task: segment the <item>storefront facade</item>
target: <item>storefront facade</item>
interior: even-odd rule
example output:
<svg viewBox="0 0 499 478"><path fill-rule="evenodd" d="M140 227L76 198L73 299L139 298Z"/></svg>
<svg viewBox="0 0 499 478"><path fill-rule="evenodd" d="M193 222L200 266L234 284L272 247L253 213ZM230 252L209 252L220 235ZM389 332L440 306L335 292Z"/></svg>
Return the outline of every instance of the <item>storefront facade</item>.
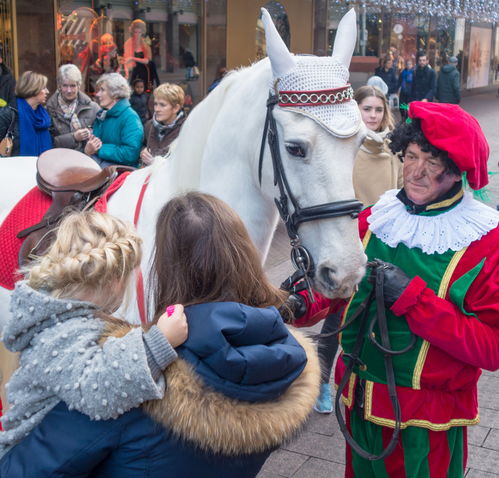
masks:
<svg viewBox="0 0 499 478"><path fill-rule="evenodd" d="M444 0L437 2L430 0L395 2L387 0L348 1L329 1L327 8L326 47L327 53L331 51L338 22L350 7L356 10L358 21L358 40L352 63L352 79L354 83L364 83L378 65L380 58L391 52L400 71L403 67L405 60L410 59L414 62L419 51L427 54L431 66L438 72L451 56L458 57L458 68L461 73L461 86L463 91L477 92L499 84L499 4L495 1L482 1Z"/></svg>
<svg viewBox="0 0 499 478"><path fill-rule="evenodd" d="M0 0L0 41L4 61L17 75L28 69L47 74L51 89L55 87L55 75L58 65L69 62L77 64L84 75L86 89L91 92L95 74L110 71L124 72L125 43L130 39L132 21L139 18L145 22L145 40L150 48L151 60L160 80L181 83L190 91L196 103L205 95L213 81L226 70L250 64L265 55L265 43L259 9L264 6L269 10L283 38L293 53L330 54L339 21L349 8L357 10L358 39L352 63L352 80L354 87L362 84L372 75L380 57L391 51L400 66L409 58L414 59L418 51L425 51L437 72L450 56L458 56L463 89L474 93L499 83L499 37L497 0L411 0L400 2L389 0L352 1L336 0L118 0L46 0L38 2L27 0ZM156 84L151 74L151 87Z"/></svg>

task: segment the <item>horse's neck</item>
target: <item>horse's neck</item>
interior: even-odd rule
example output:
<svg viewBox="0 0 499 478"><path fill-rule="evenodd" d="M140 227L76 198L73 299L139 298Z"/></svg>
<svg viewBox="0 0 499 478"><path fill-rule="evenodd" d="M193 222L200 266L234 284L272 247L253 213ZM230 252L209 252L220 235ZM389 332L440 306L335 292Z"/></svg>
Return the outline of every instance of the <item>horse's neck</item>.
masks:
<svg viewBox="0 0 499 478"><path fill-rule="evenodd" d="M277 222L277 214L271 197L264 194L258 183L258 158L266 111L266 102L271 75L269 61L264 61L250 67L237 71L224 80L208 97L195 108L185 123L175 146L173 156L172 173L178 181L178 188L182 190L197 189L214 195L224 200L236 210L241 217L264 260L268 252L273 233Z"/></svg>

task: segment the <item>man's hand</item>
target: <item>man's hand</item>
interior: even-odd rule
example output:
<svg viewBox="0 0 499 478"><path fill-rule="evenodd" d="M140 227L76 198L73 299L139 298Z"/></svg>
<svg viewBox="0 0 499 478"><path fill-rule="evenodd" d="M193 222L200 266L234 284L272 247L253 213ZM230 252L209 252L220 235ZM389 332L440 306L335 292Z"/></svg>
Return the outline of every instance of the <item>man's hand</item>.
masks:
<svg viewBox="0 0 499 478"><path fill-rule="evenodd" d="M384 301L387 308L390 308L402 294L412 280L404 271L395 265L390 263L375 259L372 263L371 275L369 280L375 284L377 271L381 270L384 276L383 289Z"/></svg>
<svg viewBox="0 0 499 478"><path fill-rule="evenodd" d="M301 295L297 294L291 293L286 300L285 305L292 313L295 319L302 317L307 311L307 307L305 299Z"/></svg>

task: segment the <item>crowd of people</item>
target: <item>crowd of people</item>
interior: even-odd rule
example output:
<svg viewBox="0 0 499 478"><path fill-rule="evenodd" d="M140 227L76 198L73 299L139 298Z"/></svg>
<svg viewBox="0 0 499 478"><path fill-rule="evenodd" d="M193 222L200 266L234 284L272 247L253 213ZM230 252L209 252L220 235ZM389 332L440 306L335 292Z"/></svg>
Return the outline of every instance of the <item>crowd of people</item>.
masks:
<svg viewBox="0 0 499 478"><path fill-rule="evenodd" d="M167 155L171 143L177 137L186 118L183 110L184 93L181 87L175 84L164 83L155 89L151 98L144 90L144 80L135 77L133 84L133 92L127 79L119 73L105 73L99 77L95 84L96 91L93 99L82 90L82 73L73 63L60 66L57 75L57 91L50 96L47 87L48 77L32 71L25 71L17 82L9 80L6 72L2 75L6 80L0 93L5 101L4 106L0 108L0 139L10 137L12 144L7 156L37 156L52 148L67 148L80 151L90 156L102 167L115 164L130 166L135 168L151 164L155 157Z"/></svg>
<svg viewBox="0 0 499 478"><path fill-rule="evenodd" d="M461 99L460 88L460 75L458 67L458 57L450 56L441 67L438 75L428 62L428 57L425 52L420 51L416 57L416 67L411 58L406 59L402 67L398 68L398 62L394 61L393 54L389 53L380 59L380 66L375 69L374 75L382 79L386 86L386 96L398 96L401 114L403 118L407 118L407 105L413 101L436 101L444 103L459 104Z"/></svg>
<svg viewBox="0 0 499 478"><path fill-rule="evenodd" d="M142 256L142 242L131 226L112 216L86 211L65 216L47 253L26 267L12 297L12 318L4 329L4 345L20 354L20 365L8 384L10 407L1 419L5 430L0 433L0 476L84 476L163 477L167 468L172 476L255 477L272 451L301 429L312 406L318 413L332 413L331 371L340 344L334 379L345 404L346 427L355 445L347 444L346 477L463 477L466 464L467 427L478 423L477 384L481 369L499 369L499 294L497 289L499 214L464 191L463 173L470 187L477 190L487 185L488 143L477 121L458 106L460 81L453 56L437 75L421 52L415 69L409 59L400 72L387 55L373 77L354 94L367 135L356 157L353 173L354 194L365 207L359 218L359 234L370 262L365 276L349 300L330 300L314 292L315 302L305 293L289 294L272 286L263 272L259 256L240 218L227 204L207 194L192 192L172 198L162 209L157 220L151 297L156 311L152 325L144 329L114 317ZM183 88L174 84L161 84L152 93L152 112L144 78L112 72L101 75L95 83L95 101L82 91L82 76L76 65L66 64L57 71L57 91L48 99L47 78L31 70L21 74L13 96L0 90L6 105L0 109L0 137L12 131L12 155L36 156L53 147L76 149L92 157L102 167L119 164L140 168L167 154L185 120ZM142 24L136 23L129 41L130 72L148 59L147 45L140 42ZM325 316L316 352L308 340L284 322L306 328ZM398 425L401 429L396 451L382 460L375 460ZM399 94L404 122L396 124L387 98Z"/></svg>

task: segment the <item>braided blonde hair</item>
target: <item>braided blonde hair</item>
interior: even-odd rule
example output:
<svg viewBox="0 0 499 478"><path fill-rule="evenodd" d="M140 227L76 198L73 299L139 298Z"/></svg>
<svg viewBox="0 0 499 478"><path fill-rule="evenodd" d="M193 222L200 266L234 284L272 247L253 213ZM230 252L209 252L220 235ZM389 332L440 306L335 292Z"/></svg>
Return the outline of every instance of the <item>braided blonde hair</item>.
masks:
<svg viewBox="0 0 499 478"><path fill-rule="evenodd" d="M126 286L134 270L140 263L142 253L141 240L131 225L113 216L93 211L72 213L64 218L57 230L55 241L44 256L40 257L24 272L29 286L35 289L44 289L50 292L53 296L61 298L77 298L83 293L102 293L103 291L111 296L118 291L109 290L112 286L120 283ZM109 297L110 301L116 299L116 297Z"/></svg>

